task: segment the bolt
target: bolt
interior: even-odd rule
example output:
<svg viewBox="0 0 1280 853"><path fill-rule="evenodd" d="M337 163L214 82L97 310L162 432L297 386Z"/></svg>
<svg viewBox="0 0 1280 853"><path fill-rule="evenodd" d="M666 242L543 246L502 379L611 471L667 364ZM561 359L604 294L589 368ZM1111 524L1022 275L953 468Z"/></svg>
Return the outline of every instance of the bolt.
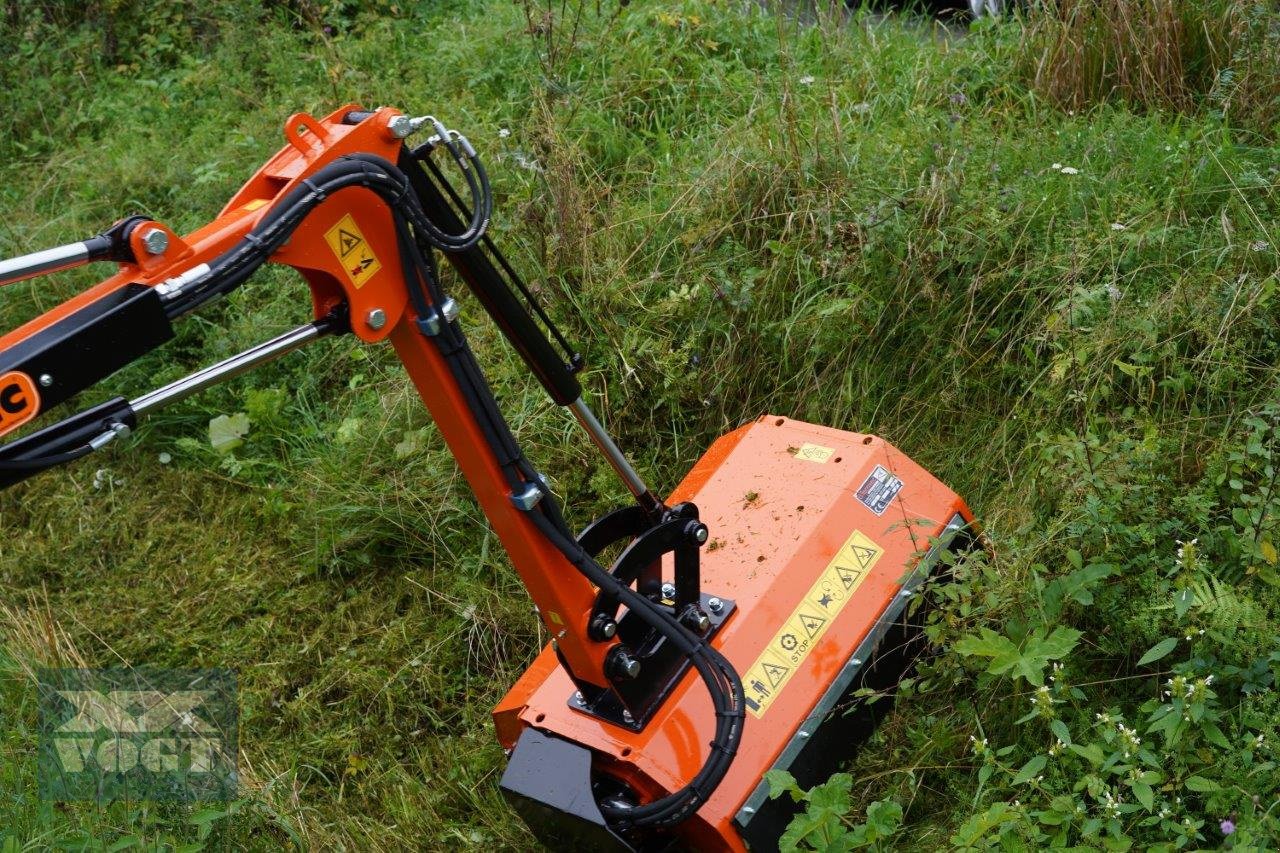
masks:
<svg viewBox="0 0 1280 853"><path fill-rule="evenodd" d="M142 236L142 242L147 252L154 255L158 255L164 253L167 249L169 245L169 237L164 231L158 228L153 228L146 231Z"/></svg>
<svg viewBox="0 0 1280 853"><path fill-rule="evenodd" d="M634 679L638 677L641 671L641 663L625 645L618 645L611 651L606 664L607 674L616 679Z"/></svg>
<svg viewBox="0 0 1280 853"><path fill-rule="evenodd" d="M669 582L666 582L661 585L661 594L664 600L674 600L676 596L676 588L674 584Z"/></svg>
<svg viewBox="0 0 1280 853"><path fill-rule="evenodd" d="M623 718L625 722L629 724L634 722L633 715L628 711L624 709L623 714Z"/></svg>
<svg viewBox="0 0 1280 853"><path fill-rule="evenodd" d="M49 374L46 373L39 376L39 384L43 387L51 387L54 381L53 377Z"/></svg>
<svg viewBox="0 0 1280 853"><path fill-rule="evenodd" d="M584 699L583 695L581 691L577 691L574 695L575 701L580 704L584 703Z"/></svg>
<svg viewBox="0 0 1280 853"><path fill-rule="evenodd" d="M610 639L616 635L617 625L615 621L606 614L597 614L592 620L589 626L589 634L591 638L598 641Z"/></svg>
<svg viewBox="0 0 1280 853"><path fill-rule="evenodd" d="M393 117L388 121L387 126L388 132L393 139L403 139L409 136L415 130L412 120L407 116L402 114Z"/></svg>
<svg viewBox="0 0 1280 853"><path fill-rule="evenodd" d="M131 430L128 425L121 423L113 423L110 427L117 437L123 439L129 437L131 434Z"/></svg>
<svg viewBox="0 0 1280 853"><path fill-rule="evenodd" d="M704 613L699 610L691 610L686 617L686 624L695 630L699 633L705 633L710 627L710 618Z"/></svg>
<svg viewBox="0 0 1280 853"><path fill-rule="evenodd" d="M707 602L708 609L713 613L719 614L723 607L723 602L717 597L710 597Z"/></svg>
<svg viewBox="0 0 1280 853"><path fill-rule="evenodd" d="M374 308L367 314L366 323L369 328L375 331L381 330L386 324L386 314L384 310L380 308Z"/></svg>
<svg viewBox="0 0 1280 853"><path fill-rule="evenodd" d="M705 544L709 537L709 531L706 525L699 525L694 533L694 539L699 544Z"/></svg>

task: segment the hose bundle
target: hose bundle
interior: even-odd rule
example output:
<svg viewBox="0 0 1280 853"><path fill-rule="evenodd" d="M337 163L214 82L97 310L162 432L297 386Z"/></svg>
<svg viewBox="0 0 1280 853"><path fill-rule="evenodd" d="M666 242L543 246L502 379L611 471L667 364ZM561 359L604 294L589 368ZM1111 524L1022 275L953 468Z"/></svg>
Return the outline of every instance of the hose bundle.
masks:
<svg viewBox="0 0 1280 853"><path fill-rule="evenodd" d="M445 304L432 251L461 252L475 247L484 236L492 209L492 195L484 168L464 138L449 131L432 140L448 149L466 178L473 202L466 229L453 235L434 224L425 213L408 175L381 157L358 154L341 158L323 167L284 197L239 243L211 263L208 271L171 294L165 310L172 319L239 287L281 247L306 216L330 196L347 188L362 188L378 194L391 208L409 294L419 318L430 316L433 307ZM744 698L740 677L726 658L649 599L618 580L578 545L553 497L544 491L542 500L528 515L537 529L590 582L615 598L686 655L708 689L716 715L715 732L705 764L685 787L655 801L638 806L602 805L602 813L617 830L670 828L691 816L710 796L729 769L743 732ZM513 492L540 481L536 471L521 452L460 329L454 323L442 323L434 337ZM457 202L457 195L436 168L435 179ZM425 155L421 148L411 156L419 160Z"/></svg>

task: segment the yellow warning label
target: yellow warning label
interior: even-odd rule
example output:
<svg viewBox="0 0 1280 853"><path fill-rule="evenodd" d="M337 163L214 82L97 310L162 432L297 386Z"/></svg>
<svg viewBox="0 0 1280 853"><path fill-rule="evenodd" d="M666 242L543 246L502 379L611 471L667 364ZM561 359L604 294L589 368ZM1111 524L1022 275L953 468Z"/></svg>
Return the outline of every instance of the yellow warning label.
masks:
<svg viewBox="0 0 1280 853"><path fill-rule="evenodd" d="M796 458L821 464L826 462L834 454L834 449L811 443L804 443L794 454Z"/></svg>
<svg viewBox="0 0 1280 853"><path fill-rule="evenodd" d="M882 549L860 531L855 529L751 667L742 676L747 708L757 719L762 718L772 703L871 571L883 553Z"/></svg>
<svg viewBox="0 0 1280 853"><path fill-rule="evenodd" d="M382 268L351 214L347 214L325 233L325 239L337 258L354 286L358 289Z"/></svg>

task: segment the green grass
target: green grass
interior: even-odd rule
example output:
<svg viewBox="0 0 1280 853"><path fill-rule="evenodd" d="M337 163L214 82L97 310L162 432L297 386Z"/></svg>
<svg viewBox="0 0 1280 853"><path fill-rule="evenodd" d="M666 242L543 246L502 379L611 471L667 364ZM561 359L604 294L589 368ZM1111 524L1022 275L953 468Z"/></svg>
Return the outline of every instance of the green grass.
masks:
<svg viewBox="0 0 1280 853"><path fill-rule="evenodd" d="M93 28L29 8L0 64L0 102L13 130L0 138L0 257L80 238L135 210L188 230L206 221L279 143L283 118L352 101L432 112L465 130L487 160L497 193L494 233L584 348L597 407L650 480L669 489L716 436L765 411L883 435L963 494L985 525L995 556L964 574L931 630L943 648L851 769L860 782L845 796L850 825L876 800L900 803L906 824L887 844L922 850L981 842L1043 847L1060 830L1072 844L1175 843L1184 816L1213 845L1224 817L1264 840L1279 781L1267 750L1244 749L1256 732L1278 743L1275 694L1261 689L1280 634L1272 430L1280 344L1277 307L1276 150L1256 128L1243 131L1210 98L1139 112L1103 96L1066 114L1040 98L1021 70L1035 46L1013 23L948 38L915 21L799 24L731 3L681 2L562 10L479 0L359 15L347 4L218 5L143 27L154 4L121 5L114 57ZM91 665L231 666L240 673L246 799L213 827L219 847L527 848L531 841L496 793L503 760L487 712L542 644L528 600L388 349L329 341L153 417L128 444L0 495L0 588L15 610L0 623L0 846L201 840L182 809L55 807L34 798L34 698L25 666L66 659L49 650L49 617ZM1100 712L1144 721L1175 661L1191 677L1216 672L1226 748L1197 736L1162 747L1161 803L1180 797L1173 824L1134 811L1106 824L1103 789L1136 806L1133 780L1069 751L1028 782L1016 772L1053 746L1048 717L1019 722L1037 685L989 669L978 629L995 628L1025 652L1038 629L1082 630L1056 683L1073 686L1053 713L1085 745ZM582 523L624 494L469 301L462 317L519 438ZM306 320L306 288L276 270L183 325L174 344L124 370L85 400L148 389ZM6 329L89 282L101 270L5 289L0 324ZM251 416L246 444L224 458L207 447L207 421L237 411ZM1136 663L1159 640L1192 634L1154 665ZM1067 797L1103 825L1048 817ZM1175 541L1197 538L1197 556L1177 563ZM1186 779L1208 776L1215 791L1186 789ZM993 753L975 755L969 736L989 739Z"/></svg>

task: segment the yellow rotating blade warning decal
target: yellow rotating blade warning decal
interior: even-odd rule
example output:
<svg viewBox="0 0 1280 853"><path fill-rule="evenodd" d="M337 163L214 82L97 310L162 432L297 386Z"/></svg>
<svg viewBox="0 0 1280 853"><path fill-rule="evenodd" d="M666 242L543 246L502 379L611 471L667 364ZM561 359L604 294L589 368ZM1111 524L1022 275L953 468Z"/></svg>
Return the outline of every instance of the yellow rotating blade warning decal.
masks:
<svg viewBox="0 0 1280 853"><path fill-rule="evenodd" d="M742 676L747 708L758 719L762 718L770 706L871 571L883 553L883 549L858 530L854 530L778 632L764 649L757 660Z"/></svg>
<svg viewBox="0 0 1280 853"><path fill-rule="evenodd" d="M382 268L351 214L347 214L325 233L325 239L355 288L359 289L375 274Z"/></svg>

